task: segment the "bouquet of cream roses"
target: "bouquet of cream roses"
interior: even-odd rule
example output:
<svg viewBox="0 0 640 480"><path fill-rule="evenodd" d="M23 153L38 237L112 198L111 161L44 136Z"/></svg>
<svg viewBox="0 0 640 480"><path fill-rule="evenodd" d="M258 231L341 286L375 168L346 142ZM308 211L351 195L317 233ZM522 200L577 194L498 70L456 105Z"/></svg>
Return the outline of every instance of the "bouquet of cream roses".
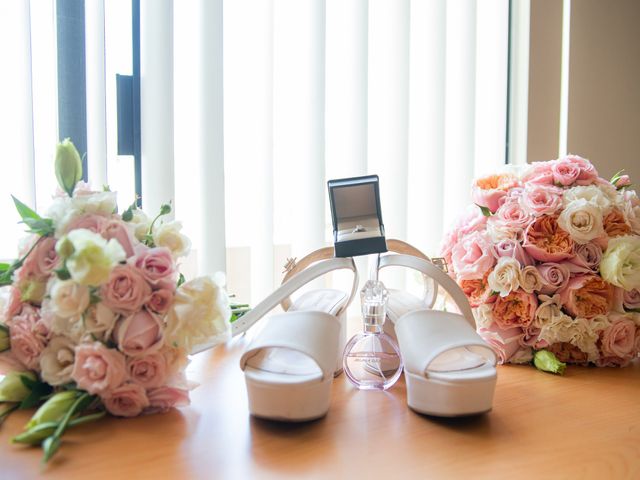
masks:
<svg viewBox="0 0 640 480"><path fill-rule="evenodd" d="M592 164L579 156L571 155L557 160L534 163L520 174L499 174L474 181L472 196L474 202L444 238L443 251L452 275L464 291L473 307L479 333L495 350L502 362L523 363L532 361L540 369L562 373L564 362L602 366L625 366L638 356L640 349L640 200L631 188L629 177L618 172L610 182L600 177Z"/></svg>
<svg viewBox="0 0 640 480"><path fill-rule="evenodd" d="M11 264L0 264L0 285L8 286L9 290L0 320L0 350L13 367L0 383L0 419L16 409L40 406L22 433L12 440L17 443L43 446L45 462L58 450L63 432L73 426L98 419L108 413L115 416L128 417L157 412L188 404L190 385L185 376L189 353L227 339L230 312L227 294L208 276L186 282L178 270L177 260L189 252L190 242L181 232L179 222L162 222L171 209L167 204L152 221L134 204L121 214L117 213L116 194L108 190L92 191L82 181L82 164L77 151L68 139L56 147L56 175L61 188L44 218L14 198L17 209L30 234L21 247L21 257Z"/></svg>

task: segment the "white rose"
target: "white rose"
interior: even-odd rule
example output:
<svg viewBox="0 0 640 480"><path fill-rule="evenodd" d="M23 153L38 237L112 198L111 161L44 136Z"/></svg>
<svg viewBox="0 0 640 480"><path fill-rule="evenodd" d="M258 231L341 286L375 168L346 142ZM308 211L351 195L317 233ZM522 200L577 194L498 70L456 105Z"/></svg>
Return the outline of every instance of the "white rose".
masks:
<svg viewBox="0 0 640 480"><path fill-rule="evenodd" d="M617 200L617 206L623 213L626 220L629 224L633 233L640 235L640 200L635 191L626 189L618 193Z"/></svg>
<svg viewBox="0 0 640 480"><path fill-rule="evenodd" d="M502 240L511 239L517 241L522 241L524 233L523 229L518 227L510 227L494 220L493 217L487 221L486 230L492 242L497 243Z"/></svg>
<svg viewBox="0 0 640 480"><path fill-rule="evenodd" d="M609 239L608 245L600 264L600 272L603 279L609 283L622 288L628 291L635 289L640 289L640 236L628 235Z"/></svg>
<svg viewBox="0 0 640 480"><path fill-rule="evenodd" d="M73 208L83 213L90 213L107 216L113 214L117 208L117 196L116 192L107 191L105 192L94 192L90 191L76 190L71 201Z"/></svg>
<svg viewBox="0 0 640 480"><path fill-rule="evenodd" d="M60 239L56 245L57 252L63 258L71 251L70 255L66 260L66 266L73 280L83 285L97 286L106 282L113 267L118 263L126 258L125 251L117 240L113 239L107 241L100 235L85 229L78 229L70 232L64 237Z"/></svg>
<svg viewBox="0 0 640 480"><path fill-rule="evenodd" d="M530 346L526 348L521 348L509 359L509 363L518 364L530 363L533 359L533 350Z"/></svg>
<svg viewBox="0 0 640 480"><path fill-rule="evenodd" d="M41 377L44 381L53 386L59 386L70 382L75 358L75 342L68 338L63 336L58 336L52 338L47 346L43 351L40 358Z"/></svg>
<svg viewBox="0 0 640 480"><path fill-rule="evenodd" d="M599 207L602 212L608 213L616 199L617 193L615 187L609 185L610 188L604 185L590 185L588 186L577 186L565 191L563 195L563 203L565 208L569 205L577 200L582 199L595 206Z"/></svg>
<svg viewBox="0 0 640 480"><path fill-rule="evenodd" d="M140 209L132 210L132 218L129 223L134 226L134 234L137 239L142 242L145 238L151 224L151 221L144 211Z"/></svg>
<svg viewBox="0 0 640 480"><path fill-rule="evenodd" d="M102 341L108 340L114 328L118 315L101 302L100 302L89 308L83 317L85 331L96 339Z"/></svg>
<svg viewBox="0 0 640 480"><path fill-rule="evenodd" d="M488 277L488 285L492 291L499 292L501 297L506 297L510 292L518 289L520 285L520 264L515 258L507 257L500 257L495 267Z"/></svg>
<svg viewBox="0 0 640 480"><path fill-rule="evenodd" d="M579 318L575 318L573 328L569 331L570 336L569 343L575 346L588 355L588 360L593 362L599 358L599 352L597 346L597 342L599 339L599 332L607 327L610 321L604 316L600 319L592 319L596 321L593 323L591 319Z"/></svg>
<svg viewBox="0 0 640 480"><path fill-rule="evenodd" d="M473 309L474 316L476 320L476 324L478 329L483 328L489 328L494 323L492 312L492 306L488 304L483 304L478 307Z"/></svg>
<svg viewBox="0 0 640 480"><path fill-rule="evenodd" d="M153 239L156 246L161 247L165 247L169 249L174 257L179 257L188 255L191 246L191 242L185 235L181 234L182 224L177 221L171 221L173 222L164 223L159 226L154 228L153 235Z"/></svg>
<svg viewBox="0 0 640 480"><path fill-rule="evenodd" d="M529 265L523 268L520 272L519 283L520 281L520 287L527 293L533 293L534 291L538 291L544 286L544 281L538 270L535 266Z"/></svg>
<svg viewBox="0 0 640 480"><path fill-rule="evenodd" d="M227 296L223 289L208 277L201 277L185 283L177 290L173 304L166 317L165 341L168 346L182 348L191 353L197 348L213 345L227 340L229 335L229 323L230 311Z"/></svg>
<svg viewBox="0 0 640 480"><path fill-rule="evenodd" d="M84 311L88 308L90 301L90 293L88 288L71 280L62 280L54 279L50 285L50 289L49 293L50 297L49 307L52 313L56 316L64 319L80 317Z"/></svg>
<svg viewBox="0 0 640 480"><path fill-rule="evenodd" d="M540 303L536 310L534 317L534 325L540 328L546 324L560 321L565 316L561 309L561 302L559 294L556 294L551 297L547 295L539 295L538 298Z"/></svg>
<svg viewBox="0 0 640 480"><path fill-rule="evenodd" d="M605 233L603 226L603 213L600 207L582 198L574 201L567 205L558 218L558 223L561 228L571 235L571 237L576 243L585 244L592 240L601 236Z"/></svg>
<svg viewBox="0 0 640 480"><path fill-rule="evenodd" d="M56 236L61 236L66 230L69 223L75 218L81 214L81 211L74 207L70 198L66 195L54 198L51 204L46 212L45 217L51 219L56 229Z"/></svg>

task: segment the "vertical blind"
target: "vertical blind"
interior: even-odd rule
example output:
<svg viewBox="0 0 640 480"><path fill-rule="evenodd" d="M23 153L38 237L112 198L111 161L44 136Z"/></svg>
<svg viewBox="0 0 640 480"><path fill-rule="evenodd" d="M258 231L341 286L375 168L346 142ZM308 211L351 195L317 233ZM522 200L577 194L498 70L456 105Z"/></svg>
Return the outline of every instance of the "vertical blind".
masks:
<svg viewBox="0 0 640 480"><path fill-rule="evenodd" d="M509 0L212 0L140 0L140 24L142 190L144 207L153 210L171 199L195 250L186 267L205 273L226 269L231 289L248 300L257 301L274 287L286 256L299 256L331 243L331 225L326 190L326 179L374 173L380 175L383 215L388 238L403 238L434 256L444 228L467 203L471 178L504 164L506 140ZM13 67L11 77L2 74L0 100L10 106L12 121L3 116L0 135L4 148L3 167L17 158L0 191L3 224L13 224L7 193L12 193L43 209L55 184L51 160L57 134L55 88L55 2L6 0L0 4L0 17L13 28L0 30L0 50ZM89 180L96 186L115 183L125 206L133 193L132 159L117 155L114 128L114 73L129 73L117 65L130 65L130 41L114 23L131 24L130 0L85 1L87 140ZM0 257L13 257L19 226L0 240Z"/></svg>

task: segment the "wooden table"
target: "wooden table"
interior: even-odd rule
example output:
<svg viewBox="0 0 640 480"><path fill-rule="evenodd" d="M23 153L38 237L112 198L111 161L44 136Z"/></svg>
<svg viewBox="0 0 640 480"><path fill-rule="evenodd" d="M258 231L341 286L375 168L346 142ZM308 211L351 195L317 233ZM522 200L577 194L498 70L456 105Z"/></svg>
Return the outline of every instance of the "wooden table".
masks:
<svg viewBox="0 0 640 480"><path fill-rule="evenodd" d="M124 420L108 419L68 432L61 450L48 467L40 469L41 450L8 445L9 439L21 429L31 412L14 413L0 429L0 479L42 478L121 479L205 478L209 479L300 478L469 478L593 478L597 479L640 478L640 363L625 369L568 368L565 377L558 377L523 366L500 366L493 412L480 417L446 420L421 416L407 409L405 385L402 380L388 392L361 392L354 389L342 374L334 383L331 410L325 419L305 424L287 425L254 419L248 415L243 376L237 363L246 339L241 338L196 356L189 368L190 378L202 383L192 394L192 406L164 414Z"/></svg>

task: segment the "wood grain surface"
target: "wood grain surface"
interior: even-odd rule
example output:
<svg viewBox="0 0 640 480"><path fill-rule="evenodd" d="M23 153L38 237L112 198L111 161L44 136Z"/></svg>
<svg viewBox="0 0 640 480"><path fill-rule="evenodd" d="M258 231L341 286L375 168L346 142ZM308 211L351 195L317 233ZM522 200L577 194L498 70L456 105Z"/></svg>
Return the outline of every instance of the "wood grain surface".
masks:
<svg viewBox="0 0 640 480"><path fill-rule="evenodd" d="M568 368L564 378L546 374L525 366L501 366L498 370L498 382L493 411L480 417L446 420L422 416L407 409L405 385L402 379L388 392L357 392L342 375L334 381L330 413L324 419L304 424L278 424L249 417L243 375L237 363L247 338L240 338L194 357L188 375L201 384L192 394L192 406L168 413L131 419L106 418L91 426L82 426L67 434L58 456L44 469L40 464L41 450L8 444L11 437L19 432L32 412L20 412L11 416L0 429L0 479L44 478L85 479L152 479L357 478L372 479L429 478L543 478L640 479L640 363L625 369ZM358 326L351 321L351 331Z"/></svg>

